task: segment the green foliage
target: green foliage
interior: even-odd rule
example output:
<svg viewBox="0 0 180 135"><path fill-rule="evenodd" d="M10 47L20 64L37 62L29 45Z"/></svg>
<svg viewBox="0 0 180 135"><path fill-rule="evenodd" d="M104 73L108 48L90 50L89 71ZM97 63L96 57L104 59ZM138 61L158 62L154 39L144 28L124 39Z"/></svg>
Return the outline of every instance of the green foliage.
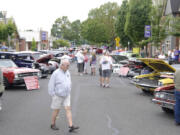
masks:
<svg viewBox="0 0 180 135"><path fill-rule="evenodd" d="M151 20L152 34L151 41L152 41L154 45L159 46L164 39L168 36L168 32L169 18L164 16L163 17L164 7L164 3L159 3L161 4L158 4L152 8L151 15Z"/></svg>
<svg viewBox="0 0 180 135"><path fill-rule="evenodd" d="M130 0L129 5L129 10L126 17L125 31L126 35L128 35L133 42L134 44L138 44L138 42L143 40L144 38L144 29L145 25L150 25L150 15L152 4L152 0Z"/></svg>
<svg viewBox="0 0 180 135"><path fill-rule="evenodd" d="M34 38L33 38L31 46L31 50L34 51L38 50L37 49L36 46L36 42Z"/></svg>
<svg viewBox="0 0 180 135"><path fill-rule="evenodd" d="M172 23L171 25L171 29L169 33L169 34L177 37L180 37L180 17L175 17L177 18L171 18Z"/></svg>
<svg viewBox="0 0 180 135"><path fill-rule="evenodd" d="M88 19L83 22L82 25L81 29L82 31L81 33L82 37L86 39L91 42L98 44L105 43L109 44L110 43L114 40L116 36L115 29L115 21L117 17L117 13L119 9L119 5L118 7L117 3L111 3L109 2L105 4L100 6L100 8L96 8L91 10L90 11L88 15Z"/></svg>
<svg viewBox="0 0 180 135"><path fill-rule="evenodd" d="M7 24L7 31L10 37L11 36L12 36L13 33L17 31L17 29L15 25L12 20L9 20Z"/></svg>
<svg viewBox="0 0 180 135"><path fill-rule="evenodd" d="M53 41L53 47L54 49L58 49L60 47L69 47L70 45L70 44L67 40L59 39L55 41Z"/></svg>
<svg viewBox="0 0 180 135"><path fill-rule="evenodd" d="M70 22L67 16L63 16L61 17L56 19L56 20L52 27L51 31L51 35L58 38L66 38L64 39L68 38L68 36L70 32Z"/></svg>
<svg viewBox="0 0 180 135"><path fill-rule="evenodd" d="M103 23L99 23L99 21L93 19L90 19L86 20L86 21L82 23L82 33L81 33L84 38L93 43L104 43L108 42L107 39L108 37L107 32Z"/></svg>
<svg viewBox="0 0 180 135"><path fill-rule="evenodd" d="M0 41L2 42L7 41L8 35L7 27L6 24L2 23L0 23Z"/></svg>
<svg viewBox="0 0 180 135"><path fill-rule="evenodd" d="M16 26L13 22L11 18L6 25L4 22L1 22L0 25L0 42L3 42L7 41L8 37L8 35L11 36L16 32L17 32L17 30Z"/></svg>
<svg viewBox="0 0 180 135"><path fill-rule="evenodd" d="M61 39L59 38L71 41L73 41L77 44L80 44L81 40L80 31L81 33L81 24L80 20L77 20L71 23L68 18L67 16L62 16L64 17L61 17L57 19L56 20L52 27L51 31L51 35L57 38L57 39Z"/></svg>
<svg viewBox="0 0 180 135"><path fill-rule="evenodd" d="M129 42L131 46L132 42L130 38L125 34L124 29L126 21L126 14L127 16L129 5L128 7L128 2L129 1L125 0L122 2L122 4L118 13L118 17L116 21L116 29L115 29L117 34L120 38L120 42L123 48L124 47L128 47L128 42Z"/></svg>

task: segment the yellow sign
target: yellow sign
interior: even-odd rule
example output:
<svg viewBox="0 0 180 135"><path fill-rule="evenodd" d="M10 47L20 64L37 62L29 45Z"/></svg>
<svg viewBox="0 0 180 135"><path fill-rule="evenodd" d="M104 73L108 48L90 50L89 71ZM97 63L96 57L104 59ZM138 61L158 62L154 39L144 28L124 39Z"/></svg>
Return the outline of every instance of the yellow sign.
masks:
<svg viewBox="0 0 180 135"><path fill-rule="evenodd" d="M116 44L116 46L119 47L120 46L119 41L120 43L120 38L118 37L115 38Z"/></svg>
<svg viewBox="0 0 180 135"><path fill-rule="evenodd" d="M139 54L140 52L140 48L133 48L133 53Z"/></svg>

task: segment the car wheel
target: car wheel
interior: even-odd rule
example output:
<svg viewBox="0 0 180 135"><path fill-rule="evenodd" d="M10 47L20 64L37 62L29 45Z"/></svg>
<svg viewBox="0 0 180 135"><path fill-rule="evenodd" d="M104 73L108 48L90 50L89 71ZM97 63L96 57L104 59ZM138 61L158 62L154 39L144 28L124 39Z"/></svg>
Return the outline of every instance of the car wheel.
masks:
<svg viewBox="0 0 180 135"><path fill-rule="evenodd" d="M162 107L162 110L166 113L173 113L174 111L168 108Z"/></svg>
<svg viewBox="0 0 180 135"><path fill-rule="evenodd" d="M145 93L149 93L149 91L145 89L140 89Z"/></svg>

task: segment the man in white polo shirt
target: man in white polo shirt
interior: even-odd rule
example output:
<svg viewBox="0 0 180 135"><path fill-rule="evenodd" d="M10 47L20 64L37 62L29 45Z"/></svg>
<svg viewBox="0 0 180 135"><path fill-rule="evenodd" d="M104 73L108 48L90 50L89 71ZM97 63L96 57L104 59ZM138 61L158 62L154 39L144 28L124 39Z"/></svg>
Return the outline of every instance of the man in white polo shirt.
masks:
<svg viewBox="0 0 180 135"><path fill-rule="evenodd" d="M52 76L51 77L48 86L48 91L50 96L51 94L52 98L51 109L53 109L52 119L50 128L54 130L58 130L60 129L56 127L56 119L59 113L62 104L65 107L67 119L68 119L69 127L69 132L73 132L75 130L79 128L80 127L73 126L72 120L72 116L70 102L71 83L71 78L70 74L68 70L70 63L68 59L63 59L61 62L60 68L53 72Z"/></svg>
<svg viewBox="0 0 180 135"><path fill-rule="evenodd" d="M105 52L105 53L102 57L100 61L100 65L102 70L102 86L105 87L109 88L110 86L109 87L110 78L112 67L112 60L110 56L109 57L109 52Z"/></svg>

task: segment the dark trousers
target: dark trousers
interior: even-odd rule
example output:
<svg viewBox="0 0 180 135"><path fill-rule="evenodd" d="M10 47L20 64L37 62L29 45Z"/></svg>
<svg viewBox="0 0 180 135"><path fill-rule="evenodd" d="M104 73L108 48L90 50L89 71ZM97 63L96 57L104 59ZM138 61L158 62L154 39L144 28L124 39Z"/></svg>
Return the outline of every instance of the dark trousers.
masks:
<svg viewBox="0 0 180 135"><path fill-rule="evenodd" d="M175 104L175 108L174 112L175 116L175 121L176 123L180 123L180 91L176 91L175 89L175 100L176 100Z"/></svg>

